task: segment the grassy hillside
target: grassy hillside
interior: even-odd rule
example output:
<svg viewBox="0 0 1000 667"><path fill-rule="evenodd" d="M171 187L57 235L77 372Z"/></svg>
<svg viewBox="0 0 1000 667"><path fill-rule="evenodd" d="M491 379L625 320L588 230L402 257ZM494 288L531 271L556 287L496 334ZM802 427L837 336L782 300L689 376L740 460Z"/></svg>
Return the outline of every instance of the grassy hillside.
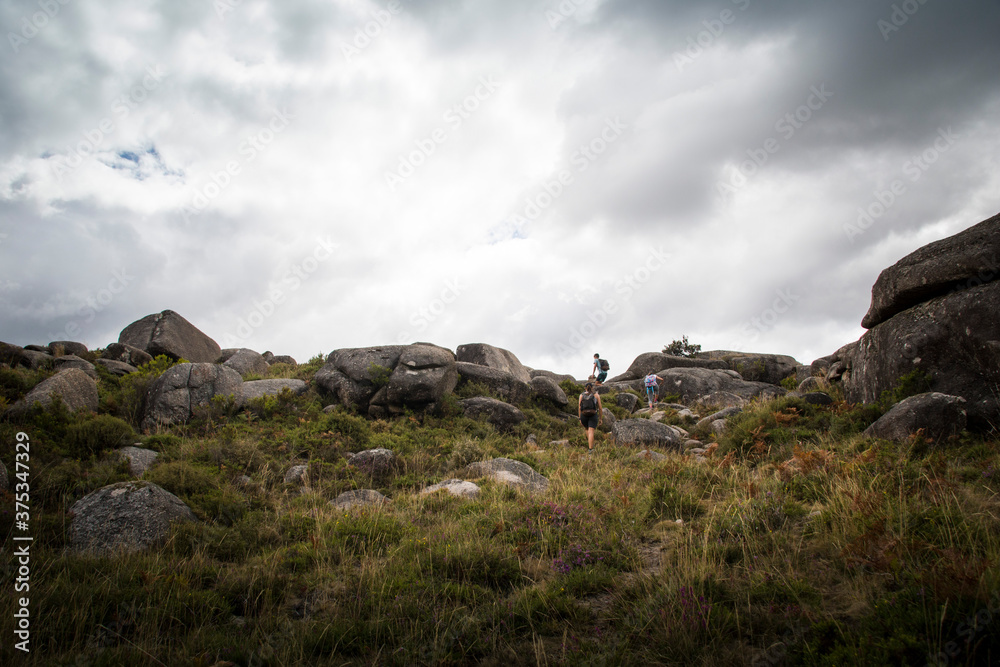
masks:
<svg viewBox="0 0 1000 667"><path fill-rule="evenodd" d="M814 406L788 398L758 404L735 419L705 464L674 453L661 463L644 461L600 435L596 454L587 456L585 434L576 420L542 403L522 406L529 419L509 435L463 417L454 399L437 415L409 415L373 422L341 409L327 415L317 392L262 400L246 412L221 399L191 423L148 435L135 435L144 385L168 364L164 359L121 381L101 372L101 415L71 415L58 404L19 423L0 422L0 458L13 474L15 433L31 436L32 652L26 656L13 649L11 613L3 613L2 664L67 665L613 664L774 665L996 664L1000 659L1000 451L997 440L968 436L940 447L916 438L902 445L871 440L859 435L886 407ZM160 453L157 463L144 477L184 499L202 521L175 526L165 545L143 554L101 559L67 552L68 507L87 493L132 476L109 450L136 442ZM501 456L525 462L552 482L548 492L538 497L485 479L478 500L417 495L428 484L458 476L470 462ZM0 402L12 403L51 372L0 369ZM393 501L380 509L334 510L328 502L345 490L375 488ZM348 466L344 454L382 446L399 455L395 469L364 471ZM311 379L322 359L297 367L272 367L272 376ZM13 496L5 494L0 527L8 553L13 527ZM290 465L309 462L306 487L282 482ZM5 586L11 588L15 566L7 557Z"/></svg>

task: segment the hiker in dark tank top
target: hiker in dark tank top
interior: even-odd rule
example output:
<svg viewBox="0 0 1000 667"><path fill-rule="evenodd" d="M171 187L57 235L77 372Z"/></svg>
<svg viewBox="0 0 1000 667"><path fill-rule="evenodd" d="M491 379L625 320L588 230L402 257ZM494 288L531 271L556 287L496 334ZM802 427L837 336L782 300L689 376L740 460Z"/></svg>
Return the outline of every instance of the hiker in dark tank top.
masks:
<svg viewBox="0 0 1000 667"><path fill-rule="evenodd" d="M600 395L595 392L593 383L588 382L585 387L585 392L581 394L578 400L578 413L583 427L587 430L588 444L588 453L592 453L594 444L595 429L598 428L602 420L602 414L603 408Z"/></svg>

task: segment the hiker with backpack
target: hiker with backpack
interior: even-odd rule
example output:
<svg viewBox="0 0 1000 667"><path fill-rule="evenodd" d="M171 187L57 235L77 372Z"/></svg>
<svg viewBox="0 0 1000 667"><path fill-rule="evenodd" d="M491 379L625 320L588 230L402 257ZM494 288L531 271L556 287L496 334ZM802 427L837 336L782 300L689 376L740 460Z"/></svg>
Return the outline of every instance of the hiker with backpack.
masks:
<svg viewBox="0 0 1000 667"><path fill-rule="evenodd" d="M596 382L598 386L602 385L607 376L610 367L608 362L600 358L598 353L594 353L594 367L592 375L596 378Z"/></svg>
<svg viewBox="0 0 1000 667"><path fill-rule="evenodd" d="M602 420L602 414L603 408L600 395L595 392L593 383L588 382L585 387L585 392L580 395L578 402L578 414L583 426L587 431L588 445L588 454L593 452L595 429L599 427Z"/></svg>
<svg viewBox="0 0 1000 667"><path fill-rule="evenodd" d="M663 381L663 378L652 372L645 377L644 382L649 408L652 409L658 397L658 381Z"/></svg>

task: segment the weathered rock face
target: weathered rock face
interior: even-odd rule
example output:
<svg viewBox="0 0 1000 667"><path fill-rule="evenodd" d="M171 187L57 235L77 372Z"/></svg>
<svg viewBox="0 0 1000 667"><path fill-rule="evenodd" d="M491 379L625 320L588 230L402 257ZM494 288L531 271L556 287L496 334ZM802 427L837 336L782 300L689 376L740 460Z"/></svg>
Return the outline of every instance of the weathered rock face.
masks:
<svg viewBox="0 0 1000 667"><path fill-rule="evenodd" d="M532 390L531 385L518 379L515 375L502 370L468 362L458 361L456 367L459 377L459 387L469 382L481 384L505 401L514 404L521 403L528 399Z"/></svg>
<svg viewBox="0 0 1000 667"><path fill-rule="evenodd" d="M739 373L745 381L762 382L778 385L786 378L796 376L799 364L794 358L786 355L764 354L747 354L725 358L731 368Z"/></svg>
<svg viewBox="0 0 1000 667"><path fill-rule="evenodd" d="M268 372L269 365L260 354L253 350L245 348L224 350L219 359L223 365L233 369L243 377L250 375L265 376Z"/></svg>
<svg viewBox="0 0 1000 667"><path fill-rule="evenodd" d="M306 392L308 387L304 381L295 379L269 379L265 380L246 381L242 383L241 388L242 404L254 399L261 398L267 396L277 396L286 388L296 395L300 395Z"/></svg>
<svg viewBox="0 0 1000 667"><path fill-rule="evenodd" d="M138 368L123 362L100 358L95 361L96 365L104 367L110 374L120 377L137 372Z"/></svg>
<svg viewBox="0 0 1000 667"><path fill-rule="evenodd" d="M639 398L632 393L618 393L615 400L616 404L631 413L635 411L639 403Z"/></svg>
<svg viewBox="0 0 1000 667"><path fill-rule="evenodd" d="M176 360L182 358L190 362L213 363L220 357L221 349L216 342L174 311L166 310L160 313L149 315L127 326L120 334L119 343L137 348L145 351L154 357L162 354Z"/></svg>
<svg viewBox="0 0 1000 667"><path fill-rule="evenodd" d="M445 395L453 391L458 381L455 356L450 350L430 344L418 343L404 347L400 354L398 363L390 376L386 394L388 405L419 408L436 403Z"/></svg>
<svg viewBox="0 0 1000 667"><path fill-rule="evenodd" d="M533 393L541 398L546 399L559 406L564 406L568 404L568 399L564 391L554 379L546 376L534 376L531 381L530 386Z"/></svg>
<svg viewBox="0 0 1000 667"><path fill-rule="evenodd" d="M153 358L149 353L144 350L122 343L112 343L107 346L102 355L102 359L121 362L137 367L150 362Z"/></svg>
<svg viewBox="0 0 1000 667"><path fill-rule="evenodd" d="M533 369L528 372L533 379L537 377L546 377L552 379L558 384L566 380L575 381L575 379L572 375L566 374L560 374L546 370Z"/></svg>
<svg viewBox="0 0 1000 667"><path fill-rule="evenodd" d="M379 347L341 349L331 352L326 363L315 375L315 380L318 386L332 394L345 406L357 406L366 413L369 402L382 385L387 383L388 378L392 371L398 364L404 346L392 345Z"/></svg>
<svg viewBox="0 0 1000 667"><path fill-rule="evenodd" d="M70 411L82 410L97 411L99 404L97 385L96 381L82 370L75 368L68 368L45 380L32 389L24 398L16 403L10 408L9 413L13 415L22 414L28 410L37 402L46 407L50 404L54 395L58 395Z"/></svg>
<svg viewBox="0 0 1000 667"><path fill-rule="evenodd" d="M467 499L474 499L480 494L480 488L474 483L458 479L450 479L427 487L420 491L420 495L428 495L443 490L454 496Z"/></svg>
<svg viewBox="0 0 1000 667"><path fill-rule="evenodd" d="M620 446L641 447L654 447L679 451L683 448L684 439L674 430L666 425L646 419L628 419L617 421L612 427L611 432L615 442Z"/></svg>
<svg viewBox="0 0 1000 667"><path fill-rule="evenodd" d="M933 392L929 392L907 398L898 403L869 427L864 434L868 436L900 441L905 440L923 428L923 435L939 443L965 429L967 424L966 403L964 398Z"/></svg>
<svg viewBox="0 0 1000 667"><path fill-rule="evenodd" d="M57 357L65 355L74 355L82 357L88 353L88 349L86 345L82 343L71 341L56 341L51 343L47 346L50 354Z"/></svg>
<svg viewBox="0 0 1000 667"><path fill-rule="evenodd" d="M54 366L57 371L72 368L76 368L81 370L94 379L98 380L98 375L94 365L88 361L74 354L65 354L54 359Z"/></svg>
<svg viewBox="0 0 1000 667"><path fill-rule="evenodd" d="M675 368L659 373L665 380L661 383L660 395L680 394L682 402L689 404L698 400L702 397L718 392L725 392L745 399L754 398L759 396L768 397L782 396L788 392L782 388L769 383L744 381L737 372L699 368Z"/></svg>
<svg viewBox="0 0 1000 667"><path fill-rule="evenodd" d="M145 398L145 410L141 428L148 430L155 428L159 424L171 424L184 422L191 418L196 408L207 406L214 396L233 395L238 402L242 396L242 379L237 372L224 366L208 363L184 363L172 367L151 383Z"/></svg>
<svg viewBox="0 0 1000 667"><path fill-rule="evenodd" d="M152 450L134 446L128 446L117 450L117 454L120 459L127 461L130 473L136 477L141 477L155 462L158 457L158 453Z"/></svg>
<svg viewBox="0 0 1000 667"><path fill-rule="evenodd" d="M869 329L914 306L956 291L975 287L1000 278L1000 215L996 215L955 235L926 245L881 272L872 289L872 303L862 322L862 326Z"/></svg>
<svg viewBox="0 0 1000 667"><path fill-rule="evenodd" d="M511 374L518 380L526 384L530 384L531 376L529 372L513 353L507 350L483 343L460 345L457 349L456 357L457 361L471 363L496 369Z"/></svg>
<svg viewBox="0 0 1000 667"><path fill-rule="evenodd" d="M459 401L463 408L465 416L475 419L484 418L499 430L506 431L523 422L527 419L523 412L514 406L489 397L476 397Z"/></svg>
<svg viewBox="0 0 1000 667"><path fill-rule="evenodd" d="M273 357L267 362L270 364L287 364L292 366L296 366L297 364L296 360L292 357L288 355L278 355Z"/></svg>
<svg viewBox="0 0 1000 667"><path fill-rule="evenodd" d="M539 493L545 492L549 486L549 480L538 473L525 463L505 458L497 458L486 461L472 463L467 468L469 475L486 477L534 492Z"/></svg>
<svg viewBox="0 0 1000 667"><path fill-rule="evenodd" d="M954 292L907 309L874 326L858 341L843 347L834 354L829 379L842 381L847 401L869 403L878 399L883 392L894 389L902 376L917 370L930 376L930 391L966 398L970 427L983 428L1000 424L1000 404L996 391L1000 383L1000 294L1000 282L992 282L981 286Z"/></svg>
<svg viewBox="0 0 1000 667"><path fill-rule="evenodd" d="M674 368L706 368L722 370L728 369L729 365L723 359L691 358L653 352L641 354L636 358L625 372L612 378L607 382L622 382L634 380L640 380L650 373L658 373L663 370Z"/></svg>
<svg viewBox="0 0 1000 667"><path fill-rule="evenodd" d="M98 490L77 501L69 510L72 517L69 529L70 544L74 550L91 552L100 555L110 555L118 551L131 552L144 550L166 539L172 521L197 521L190 508L174 495L154 484L138 482L121 482Z"/></svg>

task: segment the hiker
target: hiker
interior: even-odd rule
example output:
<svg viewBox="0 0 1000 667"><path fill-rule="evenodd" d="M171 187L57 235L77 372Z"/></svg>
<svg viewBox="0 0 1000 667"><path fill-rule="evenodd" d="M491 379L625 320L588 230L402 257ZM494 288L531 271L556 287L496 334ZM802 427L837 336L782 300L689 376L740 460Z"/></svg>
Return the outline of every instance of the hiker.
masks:
<svg viewBox="0 0 1000 667"><path fill-rule="evenodd" d="M602 420L602 412L603 408L600 395L595 392L593 383L588 382L585 387L585 392L580 395L578 402L578 414L583 426L587 431L588 443L588 454L593 452L595 429L599 427Z"/></svg>
<svg viewBox="0 0 1000 667"><path fill-rule="evenodd" d="M656 402L658 391L658 381L663 381L663 378L653 373L651 373L645 377L644 382L649 408L652 409L655 402Z"/></svg>
<svg viewBox="0 0 1000 667"><path fill-rule="evenodd" d="M592 377L596 377L596 383L598 386L602 385L604 381L607 377L607 373L609 369L609 364L606 360L600 359L599 354L595 352L594 357L594 366L592 374Z"/></svg>

